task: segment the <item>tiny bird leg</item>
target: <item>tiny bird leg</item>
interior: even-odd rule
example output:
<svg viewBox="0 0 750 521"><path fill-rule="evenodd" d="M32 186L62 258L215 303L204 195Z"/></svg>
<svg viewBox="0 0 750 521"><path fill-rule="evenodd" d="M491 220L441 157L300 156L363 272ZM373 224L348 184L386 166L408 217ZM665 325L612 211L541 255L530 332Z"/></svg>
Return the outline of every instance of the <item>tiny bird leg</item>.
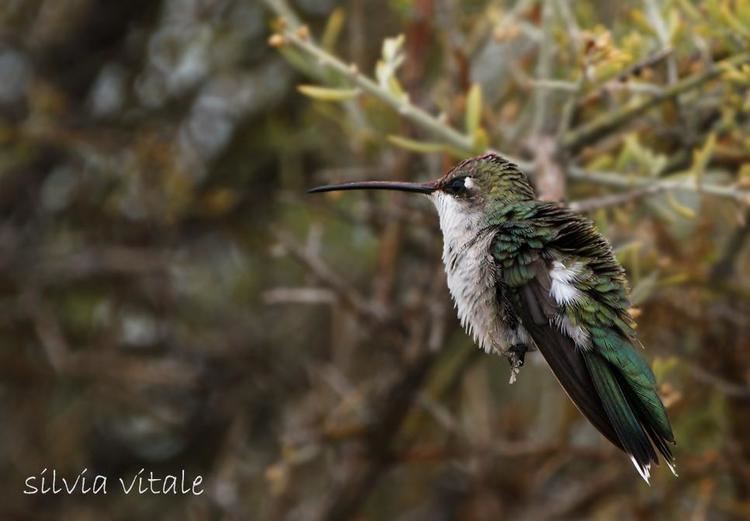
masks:
<svg viewBox="0 0 750 521"><path fill-rule="evenodd" d="M524 344L515 344L507 351L507 355L511 369L511 374L509 382L511 384L515 383L518 375L525 362L525 355L528 350L527 346Z"/></svg>

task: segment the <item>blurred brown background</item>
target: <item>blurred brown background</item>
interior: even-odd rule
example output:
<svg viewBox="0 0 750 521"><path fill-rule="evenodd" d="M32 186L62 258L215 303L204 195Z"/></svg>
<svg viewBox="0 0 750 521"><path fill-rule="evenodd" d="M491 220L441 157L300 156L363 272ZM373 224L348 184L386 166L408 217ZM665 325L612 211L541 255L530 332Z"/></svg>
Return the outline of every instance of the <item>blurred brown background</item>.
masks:
<svg viewBox="0 0 750 521"><path fill-rule="evenodd" d="M3 0L0 11L0 519L494 520L499 519L750 519L750 267L748 262L750 5L744 1L392 0L158 0ZM538 356L532 356L512 387L506 360L480 353L457 324L444 283L436 218L427 200L398 194L303 195L313 184L369 178L426 179L489 147L520 160L544 198L565 200L594 219L629 272L640 333L675 425L680 479L658 468L648 488L628 462L580 417ZM122 494L116 480L140 470L204 476L204 493L198 496ZM72 479L82 471L110 476L107 495L24 494L24 480L47 469ZM331 57L341 59L345 70L332 71ZM374 77L371 87L351 83Z"/></svg>

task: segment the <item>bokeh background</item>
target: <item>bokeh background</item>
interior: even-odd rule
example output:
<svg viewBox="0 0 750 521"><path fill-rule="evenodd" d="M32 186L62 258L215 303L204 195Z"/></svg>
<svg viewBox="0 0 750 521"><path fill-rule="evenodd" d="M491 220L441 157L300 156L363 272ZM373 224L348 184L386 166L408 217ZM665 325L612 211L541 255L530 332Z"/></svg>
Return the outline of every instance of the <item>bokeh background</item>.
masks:
<svg viewBox="0 0 750 521"><path fill-rule="evenodd" d="M580 2L569 0L267 0L2 0L0 12L0 519L446 520L549 519L750 519L750 275L748 225L750 198L750 3L739 0L636 0ZM457 324L444 281L436 217L428 201L402 194L303 195L314 184L370 178L420 180L436 177L457 161L491 148L522 163L544 199L560 200L589 215L613 244L632 284L633 312L675 427L680 478L655 468L651 486L577 414L538 355L530 357L516 385L509 386L507 361L480 353ZM119 494L115 482L140 470L204 476L205 494L188 496ZM111 480L107 495L23 495L24 479L45 469L66 476L106 474Z"/></svg>

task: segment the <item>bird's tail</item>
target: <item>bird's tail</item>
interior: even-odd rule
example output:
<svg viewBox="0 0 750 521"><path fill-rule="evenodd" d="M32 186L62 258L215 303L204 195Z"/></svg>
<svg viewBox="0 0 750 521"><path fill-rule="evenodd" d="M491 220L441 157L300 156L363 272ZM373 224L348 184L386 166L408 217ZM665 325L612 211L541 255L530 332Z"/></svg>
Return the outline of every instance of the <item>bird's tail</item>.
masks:
<svg viewBox="0 0 750 521"><path fill-rule="evenodd" d="M650 368L631 346L622 346L616 350L602 350L583 352L583 358L605 412L624 450L629 454L634 465L645 481L649 483L651 462L658 465L657 451L662 455L666 463L675 475L675 460L670 446L676 442L664 407L656 391L655 379Z"/></svg>

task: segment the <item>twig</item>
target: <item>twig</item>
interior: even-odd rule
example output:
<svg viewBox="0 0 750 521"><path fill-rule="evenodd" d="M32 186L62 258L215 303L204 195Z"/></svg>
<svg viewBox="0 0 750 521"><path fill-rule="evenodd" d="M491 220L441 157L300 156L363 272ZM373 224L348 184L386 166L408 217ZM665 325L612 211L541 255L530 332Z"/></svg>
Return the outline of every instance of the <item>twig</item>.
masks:
<svg viewBox="0 0 750 521"><path fill-rule="evenodd" d="M644 178L628 176L611 172L588 171L571 165L568 169L568 177L577 180L584 180L599 184L624 188L645 187L656 187L660 190L677 190L704 193L720 197L732 199L745 206L750 206L750 191L739 189L733 186L724 186L705 184L697 184L691 180L681 180Z"/></svg>
<svg viewBox="0 0 750 521"><path fill-rule="evenodd" d="M435 360L435 353L424 352L421 356L405 368L398 379L391 385L383 399L378 402L382 406L381 413L370 425L365 434L367 453L367 461L351 470L346 480L330 493L317 518L323 521L344 521L352 518L370 494L378 480L394 461L392 453L392 444L411 408Z"/></svg>
<svg viewBox="0 0 750 521"><path fill-rule="evenodd" d="M586 213L605 208L616 206L637 200L644 197L664 191L664 187L659 185L649 185L626 192L595 197L590 198L578 201L574 201L568 204L569 208L577 212Z"/></svg>
<svg viewBox="0 0 750 521"><path fill-rule="evenodd" d="M35 330L50 363L54 370L58 372L64 372L69 366L71 350L66 340L61 327L55 315L36 290L30 289L23 295L22 300L33 320Z"/></svg>
<svg viewBox="0 0 750 521"><path fill-rule="evenodd" d="M660 44L667 50L670 46L669 33L666 22L659 9L659 7L654 0L644 0L646 15L655 31ZM667 62L668 84L674 84L677 80L677 65L673 55L667 54L668 58Z"/></svg>
<svg viewBox="0 0 750 521"><path fill-rule="evenodd" d="M279 287L264 292L262 296L264 303L269 304L291 303L314 304L332 304L335 300L335 296L331 290L312 287L305 287L291 288Z"/></svg>
<svg viewBox="0 0 750 521"><path fill-rule="evenodd" d="M646 68L652 67L673 54L673 49L670 47L666 47L649 55L640 61L626 68L612 79L606 83L610 83L614 81L621 82L626 81L631 76L637 76Z"/></svg>
<svg viewBox="0 0 750 521"><path fill-rule="evenodd" d="M288 235L278 230L273 232L275 236L285 250L304 265L323 283L334 291L340 299L357 314L369 320L374 320L378 323L382 323L388 320L388 311L370 305L369 300L354 290L352 286L331 269L319 258L311 255Z"/></svg>
<svg viewBox="0 0 750 521"><path fill-rule="evenodd" d="M691 374L695 379L707 384L711 385L723 394L727 396L739 398L746 398L750 397L750 387L745 386L731 381L717 374L713 373L698 365L692 362L684 361Z"/></svg>
<svg viewBox="0 0 750 521"><path fill-rule="evenodd" d="M735 275L737 268L737 261L746 243L750 237L750 225L747 220L750 220L750 208L744 212L743 224L735 228L730 237L726 243L722 254L714 264L710 272L710 281L716 284L728 281L732 281L732 286L736 288L735 281Z"/></svg>
<svg viewBox="0 0 750 521"><path fill-rule="evenodd" d="M100 274L116 274L133 275L157 273L162 273L168 269L170 258L160 252L155 252L147 248L136 248L117 245L101 245L71 254L44 258L37 269L46 285L55 285Z"/></svg>
<svg viewBox="0 0 750 521"><path fill-rule="evenodd" d="M296 29L303 24L294 11L288 4L286 0L263 0L267 7L277 14L278 16L282 18L289 24L292 29Z"/></svg>
<svg viewBox="0 0 750 521"><path fill-rule="evenodd" d="M475 152L473 141L472 137L462 134L439 120L422 109L410 103L406 97L400 97L387 90L368 77L364 75L352 64L347 64L322 49L308 38L299 35L299 31L285 29L281 33L285 41L290 43L303 52L316 59L317 66L334 71L365 91L387 104L408 120L429 132L449 145L462 152L468 154Z"/></svg>
<svg viewBox="0 0 750 521"><path fill-rule="evenodd" d="M572 44L572 54L576 56L578 50L582 48L582 44L581 31L574 14L571 8L570 3L566 0L557 0L556 6L557 4L558 13L562 21L565 25Z"/></svg>
<svg viewBox="0 0 750 521"><path fill-rule="evenodd" d="M750 53L741 53L710 66L704 71L677 82L665 89L663 93L640 101L636 101L620 109L610 113L606 113L592 121L570 131L563 136L561 146L568 151L574 151L593 142L601 139L651 108L663 102L695 88L719 76L725 67L743 64L750 61Z"/></svg>
<svg viewBox="0 0 750 521"><path fill-rule="evenodd" d="M549 498L544 505L531 511L527 516L521 517L521 519L577 519L585 517L583 512L588 505L606 496L610 489L614 489L623 476L622 470L618 468L605 468L589 476L583 485L577 483L569 486L553 498Z"/></svg>
<svg viewBox="0 0 750 521"><path fill-rule="evenodd" d="M554 90L572 93L578 92L581 88L577 82L553 79L529 78L524 75L520 68L514 68L513 71L517 76L520 83L527 87L538 89Z"/></svg>

